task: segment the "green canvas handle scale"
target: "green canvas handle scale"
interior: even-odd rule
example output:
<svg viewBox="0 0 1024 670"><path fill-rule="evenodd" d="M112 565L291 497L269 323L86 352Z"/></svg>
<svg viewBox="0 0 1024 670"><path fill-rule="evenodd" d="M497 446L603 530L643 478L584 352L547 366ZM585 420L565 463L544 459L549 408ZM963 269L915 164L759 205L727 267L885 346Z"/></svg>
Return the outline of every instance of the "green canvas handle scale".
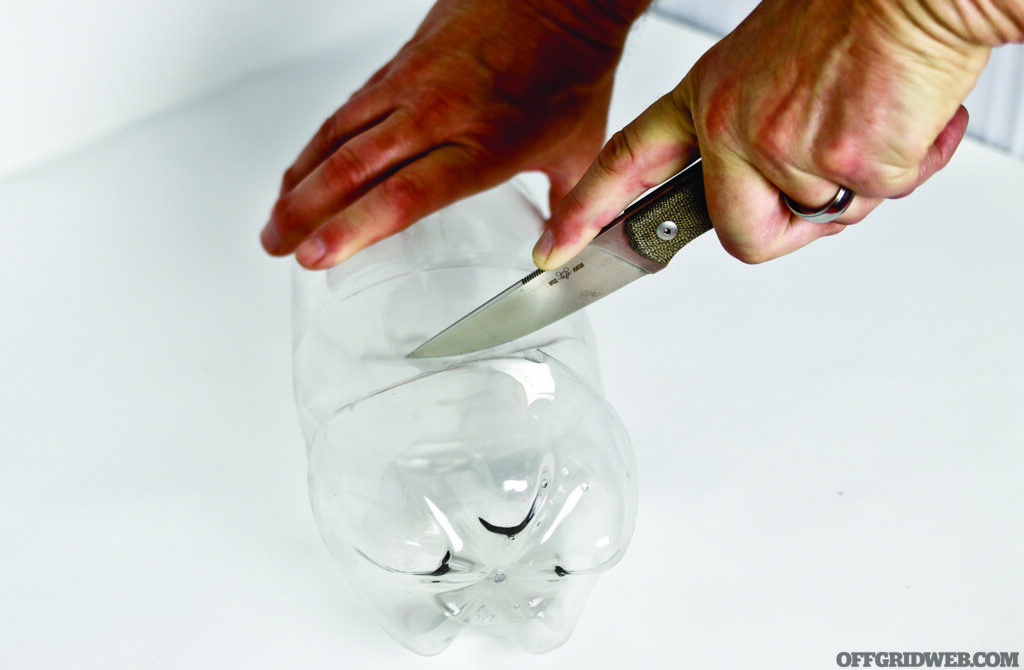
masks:
<svg viewBox="0 0 1024 670"><path fill-rule="evenodd" d="M707 209L701 161L698 160L626 210L620 219L624 221L625 234L631 248L638 254L656 263L667 264L679 250L713 226Z"/></svg>

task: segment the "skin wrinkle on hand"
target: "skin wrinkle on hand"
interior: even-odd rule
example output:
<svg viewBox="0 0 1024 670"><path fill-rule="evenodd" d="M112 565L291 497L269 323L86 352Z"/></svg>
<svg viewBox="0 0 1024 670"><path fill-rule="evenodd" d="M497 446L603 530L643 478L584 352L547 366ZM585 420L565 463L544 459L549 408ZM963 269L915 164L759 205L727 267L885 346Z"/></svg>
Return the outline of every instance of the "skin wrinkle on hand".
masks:
<svg viewBox="0 0 1024 670"><path fill-rule="evenodd" d="M1024 42L1024 4L1019 0L921 0L908 4L911 11L918 7L949 33L955 35L958 40L988 47L994 47L1013 42Z"/></svg>
<svg viewBox="0 0 1024 670"><path fill-rule="evenodd" d="M665 180L702 155L709 211L723 248L744 262L757 263L781 256L864 218L885 199L905 196L947 164L963 136L968 118L961 104L984 67L991 46L1024 38L1024 0L766 0L697 62L680 84L602 146L615 68L631 24L651 0L530 0L520 3L489 0L438 0L411 40L328 120L283 178L280 198L261 237L267 251L278 256L294 252L302 266L327 269L362 248L467 195L489 188L522 171L539 170L549 177L552 216L534 253L535 264L546 270L572 257L607 223L650 186ZM858 194L838 223L812 224L789 213L781 193L809 206L830 201L841 184ZM545 119L538 119L538 101L543 101Z"/></svg>

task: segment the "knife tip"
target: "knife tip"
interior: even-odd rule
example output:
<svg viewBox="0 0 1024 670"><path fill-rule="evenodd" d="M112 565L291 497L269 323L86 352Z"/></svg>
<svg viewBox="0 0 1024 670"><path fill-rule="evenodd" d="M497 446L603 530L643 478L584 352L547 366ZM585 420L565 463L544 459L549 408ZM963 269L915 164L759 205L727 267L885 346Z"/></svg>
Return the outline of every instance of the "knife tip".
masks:
<svg viewBox="0 0 1024 670"><path fill-rule="evenodd" d="M429 340L408 353L404 358L411 359L418 359L442 357L449 354L442 352L432 351L430 345L433 340Z"/></svg>
<svg viewBox="0 0 1024 670"><path fill-rule="evenodd" d="M451 347L450 343L436 342L433 338L410 352L404 357L407 359L420 359L457 357L483 350L480 348L466 350Z"/></svg>

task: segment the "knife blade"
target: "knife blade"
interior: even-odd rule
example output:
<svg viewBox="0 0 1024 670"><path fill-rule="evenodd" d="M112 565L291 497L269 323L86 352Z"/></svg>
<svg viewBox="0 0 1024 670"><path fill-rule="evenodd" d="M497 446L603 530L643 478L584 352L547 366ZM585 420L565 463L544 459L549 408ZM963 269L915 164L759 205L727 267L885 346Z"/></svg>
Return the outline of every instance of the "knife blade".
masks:
<svg viewBox="0 0 1024 670"><path fill-rule="evenodd" d="M507 343L559 320L641 277L662 270L680 249L712 227L706 204L700 159L659 186L629 207L604 228L575 258L556 270L532 272L422 344L407 356L414 358L439 357L466 354Z"/></svg>

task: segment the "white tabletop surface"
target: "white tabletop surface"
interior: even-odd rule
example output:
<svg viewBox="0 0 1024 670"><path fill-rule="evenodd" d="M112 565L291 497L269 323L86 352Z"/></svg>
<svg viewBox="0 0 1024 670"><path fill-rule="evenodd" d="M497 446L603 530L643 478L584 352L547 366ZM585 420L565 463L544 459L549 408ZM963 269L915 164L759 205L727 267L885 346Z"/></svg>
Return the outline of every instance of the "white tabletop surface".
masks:
<svg viewBox="0 0 1024 670"><path fill-rule="evenodd" d="M839 652L859 650L1024 651L1024 210L1024 164L967 141L948 168L906 200L888 203L866 222L785 259L752 268L733 260L707 235L662 272L590 308L601 352L606 390L633 436L640 469L641 502L637 530L627 556L598 583L573 639L551 654L536 658L489 638L464 634L443 656L423 660L398 646L371 621L321 544L306 499L305 454L291 394L289 260L268 259L256 242L283 170L316 126L411 33L425 3L397 14L392 33L360 34L322 58L265 73L132 127L72 156L0 182L4 240L0 247L0 668L390 668L451 667L624 668L831 668ZM701 34L652 17L639 26L627 50L611 120L619 127L676 82L711 41Z"/></svg>

